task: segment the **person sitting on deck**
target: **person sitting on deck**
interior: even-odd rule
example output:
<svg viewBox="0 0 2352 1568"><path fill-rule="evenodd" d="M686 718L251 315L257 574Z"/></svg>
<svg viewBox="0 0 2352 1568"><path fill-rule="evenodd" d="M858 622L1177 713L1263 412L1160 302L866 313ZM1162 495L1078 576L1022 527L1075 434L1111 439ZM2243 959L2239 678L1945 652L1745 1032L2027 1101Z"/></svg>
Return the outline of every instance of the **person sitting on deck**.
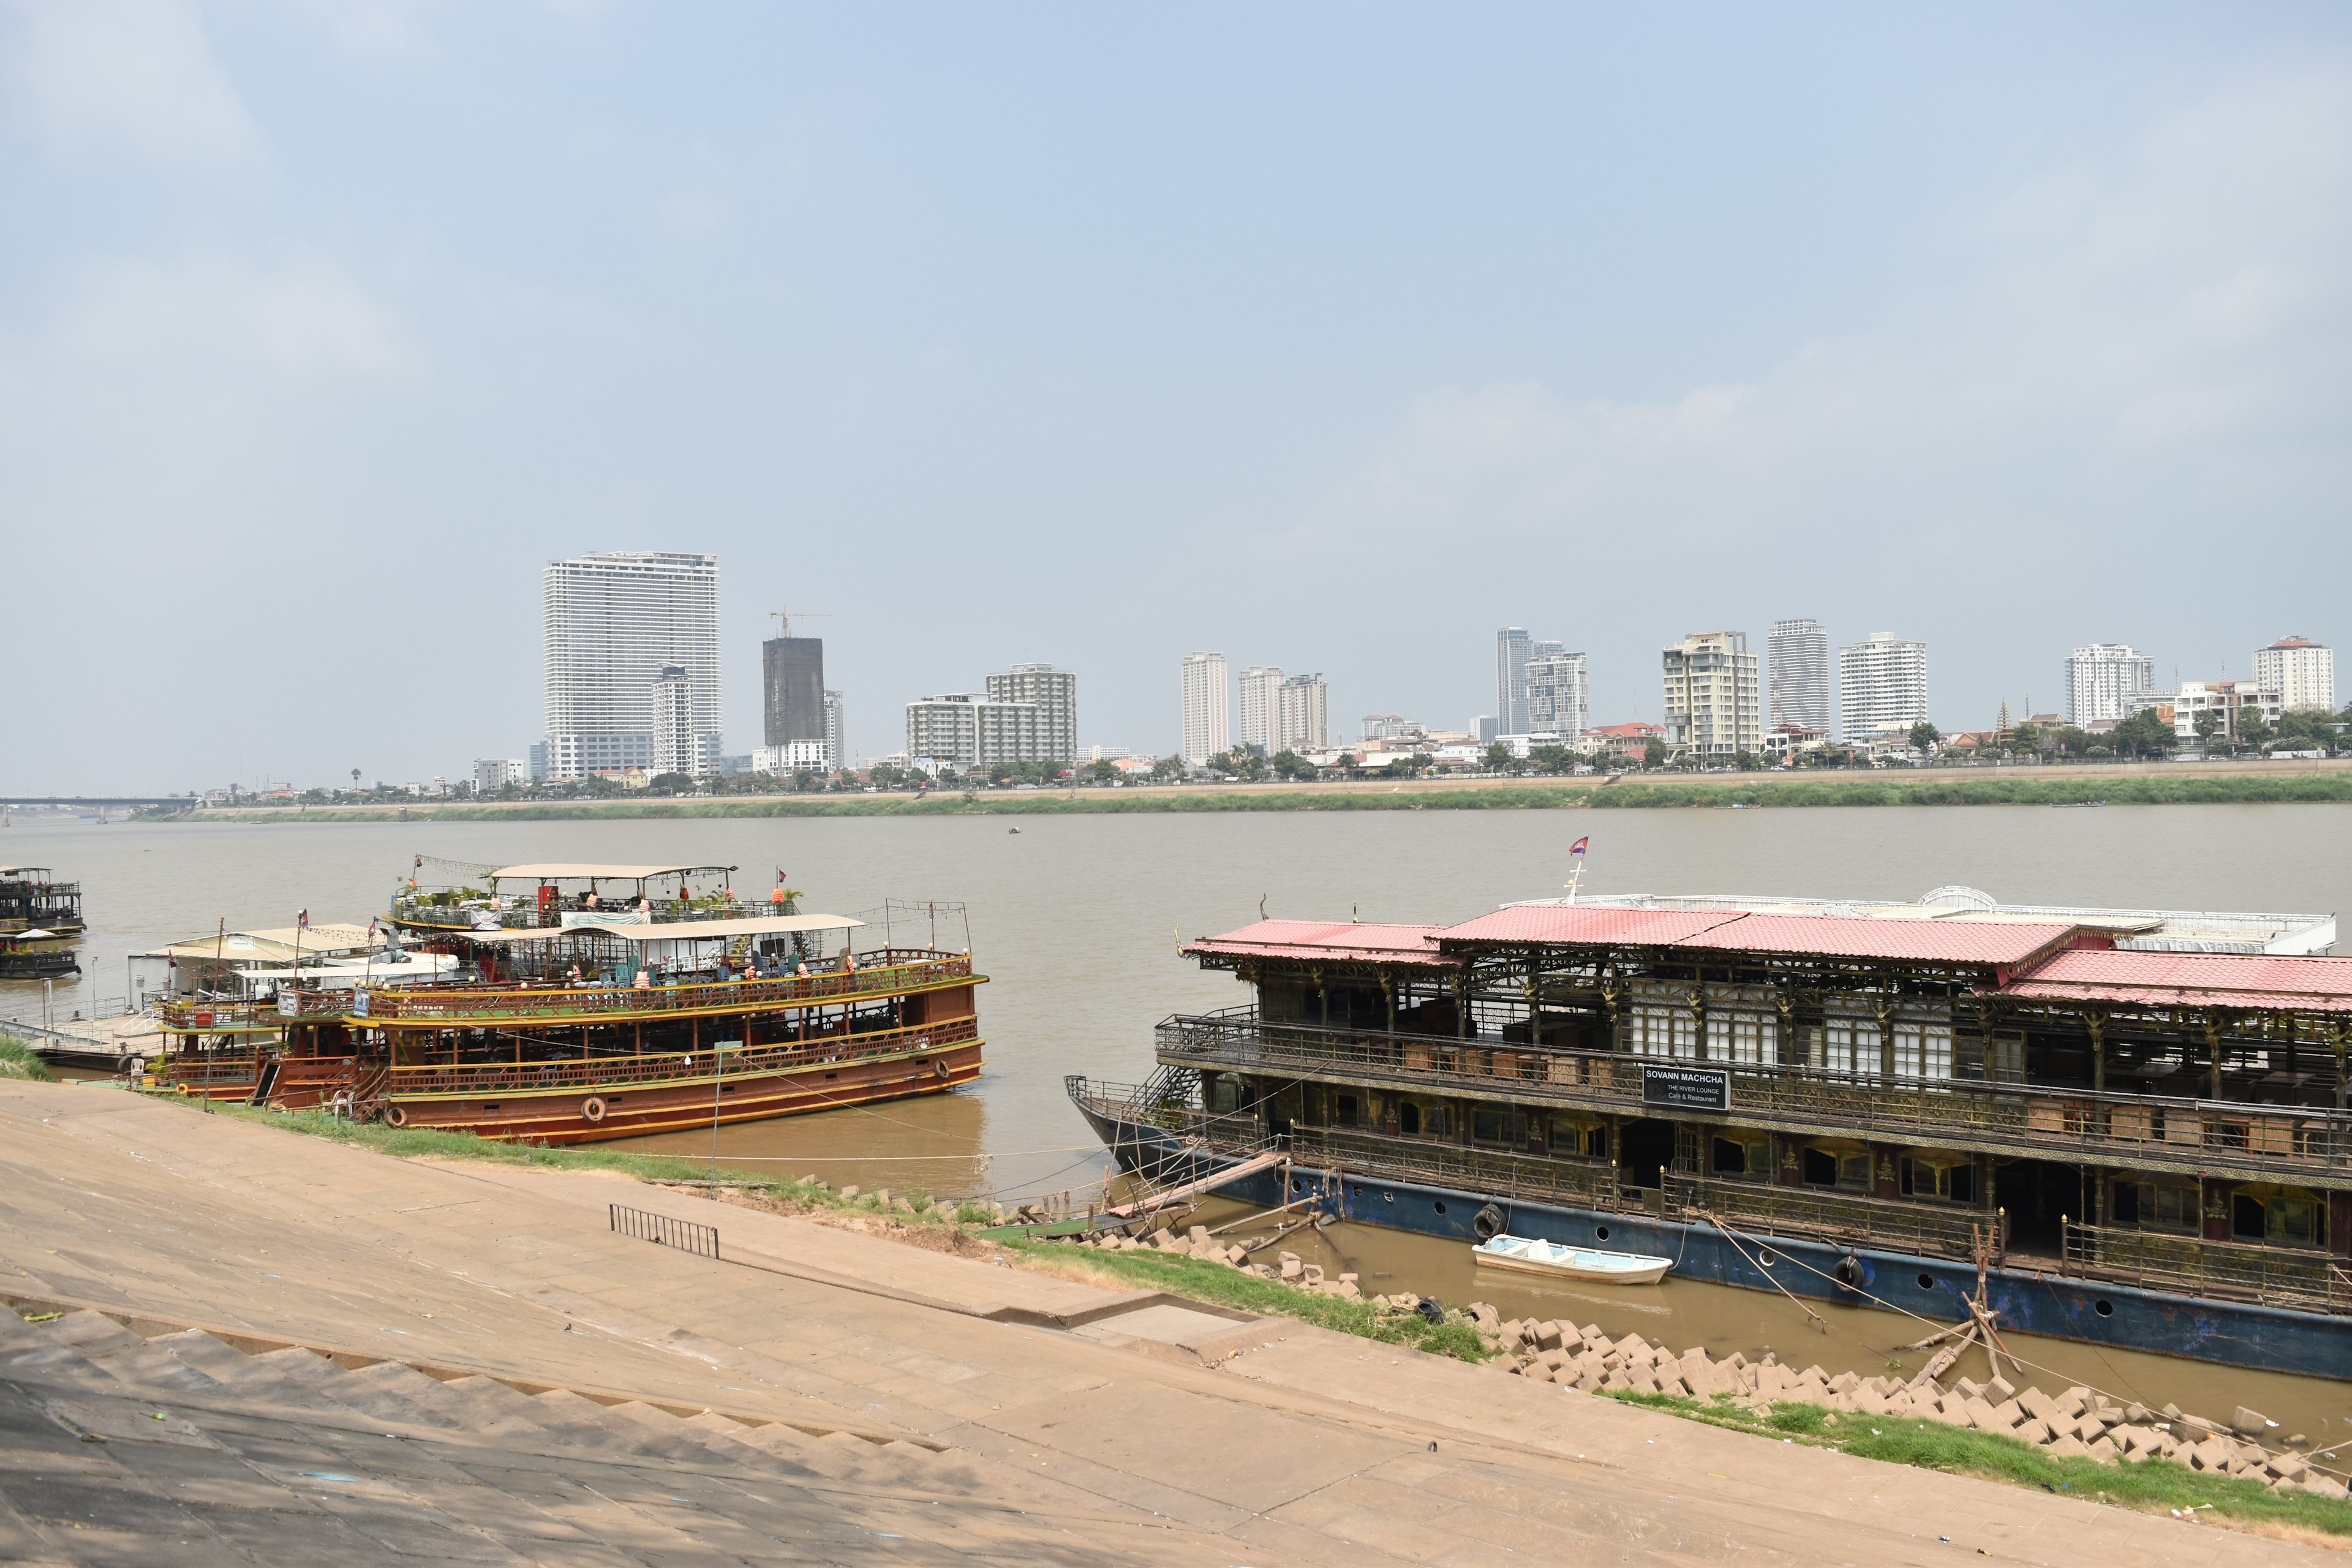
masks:
<svg viewBox="0 0 2352 1568"><path fill-rule="evenodd" d="M575 961L569 968L567 974L569 984L575 988L583 984L583 976L582 970Z"/></svg>
<svg viewBox="0 0 2352 1568"><path fill-rule="evenodd" d="M795 971L796 977L804 978L808 976L809 969L804 957L798 962Z"/></svg>
<svg viewBox="0 0 2352 1568"><path fill-rule="evenodd" d="M641 892L636 911L650 918L652 907L649 896Z"/></svg>

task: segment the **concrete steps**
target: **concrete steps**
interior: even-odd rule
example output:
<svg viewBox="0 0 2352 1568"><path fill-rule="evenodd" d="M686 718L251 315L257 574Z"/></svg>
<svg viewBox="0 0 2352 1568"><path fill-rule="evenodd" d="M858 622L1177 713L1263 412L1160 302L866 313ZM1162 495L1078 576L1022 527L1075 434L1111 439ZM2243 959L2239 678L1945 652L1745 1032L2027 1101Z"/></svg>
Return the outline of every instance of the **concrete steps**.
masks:
<svg viewBox="0 0 2352 1568"><path fill-rule="evenodd" d="M73 1311L37 1323L0 1310L0 1561L47 1564L131 1563L544 1563L572 1568L872 1559L884 1545L892 1560L1114 1563L1171 1560L1164 1532L1144 1546L1130 1523L1083 1516L1055 1523L1002 1468L847 1434L827 1435L557 1389L530 1394L488 1375L436 1376L393 1360L352 1369L303 1347L249 1353L196 1330L142 1337L97 1311ZM1204 1547L1173 1558L1206 1562L1217 1555Z"/></svg>

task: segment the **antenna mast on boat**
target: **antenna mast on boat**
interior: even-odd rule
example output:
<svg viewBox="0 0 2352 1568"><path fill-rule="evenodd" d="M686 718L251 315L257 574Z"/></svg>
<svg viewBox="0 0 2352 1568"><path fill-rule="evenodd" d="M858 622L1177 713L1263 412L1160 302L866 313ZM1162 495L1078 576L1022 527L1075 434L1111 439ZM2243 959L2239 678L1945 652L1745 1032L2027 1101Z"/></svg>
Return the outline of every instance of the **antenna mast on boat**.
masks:
<svg viewBox="0 0 2352 1568"><path fill-rule="evenodd" d="M1589 837L1580 837L1570 847L1572 868L1570 881L1565 885L1569 895L1567 902L1574 904L1586 863L1585 858L1590 844Z"/></svg>

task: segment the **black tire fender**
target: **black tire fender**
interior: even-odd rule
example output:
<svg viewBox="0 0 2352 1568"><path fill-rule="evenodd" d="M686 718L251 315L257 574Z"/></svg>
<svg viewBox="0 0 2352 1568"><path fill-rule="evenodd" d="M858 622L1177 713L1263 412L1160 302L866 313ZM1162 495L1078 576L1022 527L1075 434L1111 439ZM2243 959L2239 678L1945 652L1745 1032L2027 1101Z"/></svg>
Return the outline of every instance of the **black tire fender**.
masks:
<svg viewBox="0 0 2352 1568"><path fill-rule="evenodd" d="M1503 1212L1494 1204L1488 1203L1479 1210L1474 1217L1472 1229L1481 1242L1491 1240L1505 1230L1506 1220Z"/></svg>

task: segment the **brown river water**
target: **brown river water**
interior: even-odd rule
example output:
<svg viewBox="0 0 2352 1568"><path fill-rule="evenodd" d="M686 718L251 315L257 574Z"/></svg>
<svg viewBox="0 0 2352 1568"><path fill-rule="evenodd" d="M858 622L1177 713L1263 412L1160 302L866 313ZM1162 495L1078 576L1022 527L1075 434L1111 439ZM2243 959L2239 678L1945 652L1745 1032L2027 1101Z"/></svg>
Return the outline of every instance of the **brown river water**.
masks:
<svg viewBox="0 0 2352 1568"><path fill-rule="evenodd" d="M711 1159L725 1172L821 1175L835 1184L1011 1197L1098 1188L1106 1163L1062 1089L1066 1072L1134 1082L1151 1072L1151 1026L1171 1012L1235 1005L1248 998L1231 976L1202 973L1176 954L1179 941L1273 916L1459 921L1510 900L1557 894L1575 837L1592 836L1587 889L1914 898L1942 883L1969 883L2008 901L2334 912L2352 888L2352 806L2180 806L1330 813L474 823L100 824L18 816L0 841L0 862L44 864L82 882L89 927L80 984L55 987L58 1014L123 995L128 952L215 929L289 925L307 907L315 921L368 919L420 853L473 861L577 860L736 864L739 889L764 889L781 866L811 909L854 914L892 898L963 901L978 968L988 1076L970 1091L720 1130L608 1145ZM1641 1290L1572 1289L1475 1273L1465 1245L1343 1225L1295 1246L1304 1258L1360 1271L1365 1289L1494 1300L1507 1316L1567 1317L1682 1349L1696 1344L1876 1374L1927 1327L1872 1309L1819 1307L1827 1332L1780 1297L1678 1280ZM2246 1403L2320 1442L2352 1441L2352 1384L2244 1372L2021 1337L2012 1342L2046 1388L2074 1381L2218 1417ZM40 986L0 982L0 1016L34 1016ZM943 945L962 945L961 921L940 931Z"/></svg>

